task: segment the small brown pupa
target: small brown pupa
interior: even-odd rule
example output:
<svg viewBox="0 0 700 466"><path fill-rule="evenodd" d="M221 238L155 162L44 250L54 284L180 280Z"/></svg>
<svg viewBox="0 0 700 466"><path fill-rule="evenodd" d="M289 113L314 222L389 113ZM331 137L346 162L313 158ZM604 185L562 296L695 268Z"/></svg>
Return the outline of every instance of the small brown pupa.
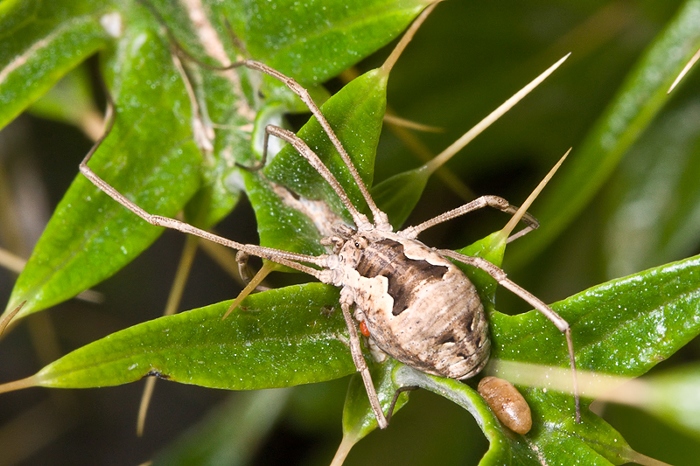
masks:
<svg viewBox="0 0 700 466"><path fill-rule="evenodd" d="M523 435L529 432L532 426L532 420L530 408L526 401L517 389L508 381L496 377L488 376L479 381L478 392L484 399L501 423L514 432Z"/></svg>

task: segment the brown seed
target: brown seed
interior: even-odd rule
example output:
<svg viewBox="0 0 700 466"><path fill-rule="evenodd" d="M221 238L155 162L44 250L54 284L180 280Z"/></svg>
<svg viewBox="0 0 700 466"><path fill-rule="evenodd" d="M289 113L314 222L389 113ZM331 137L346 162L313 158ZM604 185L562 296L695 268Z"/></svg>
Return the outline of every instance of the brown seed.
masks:
<svg viewBox="0 0 700 466"><path fill-rule="evenodd" d="M526 401L516 388L509 381L495 377L487 376L482 379L478 386L478 392L482 396L501 423L514 432L523 435L529 432L532 426L532 420L530 408Z"/></svg>

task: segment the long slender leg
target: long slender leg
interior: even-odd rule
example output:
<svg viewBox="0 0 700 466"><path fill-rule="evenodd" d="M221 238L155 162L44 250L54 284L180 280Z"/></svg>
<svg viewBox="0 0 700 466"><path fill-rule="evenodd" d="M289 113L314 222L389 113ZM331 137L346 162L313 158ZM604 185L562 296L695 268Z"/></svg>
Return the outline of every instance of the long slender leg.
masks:
<svg viewBox="0 0 700 466"><path fill-rule="evenodd" d="M405 392L417 390L421 387L415 386L405 386L401 387L395 391L394 395L386 416L388 422L390 422L393 415L394 410L397 403L400 395Z"/></svg>
<svg viewBox="0 0 700 466"><path fill-rule="evenodd" d="M264 167L267 160L269 136L272 135L292 145L297 151L324 179L332 188L339 197L341 201L353 218L354 222L359 230L370 225L369 221L365 215L358 211L337 179L321 160L315 152L309 148L305 141L298 137L295 133L275 125L267 125L265 129L263 151L261 160L249 167L237 164L242 168L252 171L257 171Z"/></svg>
<svg viewBox="0 0 700 466"><path fill-rule="evenodd" d="M80 170L87 179L117 202L150 224L180 231L184 233L191 234L236 250L240 250L252 255L258 256L303 272L322 280L320 271L308 266L298 263L302 262L324 267L326 262L326 256L312 256L288 252L256 245L247 245L221 237L176 219L150 214L120 193L90 169L87 164L101 141L100 140L86 156L80 165Z"/></svg>
<svg viewBox="0 0 700 466"><path fill-rule="evenodd" d="M244 67L262 72L278 80L298 96L316 118L338 152L344 162L372 213L374 219L374 223L381 229L390 229L388 218L385 213L378 208L347 152L327 120L306 89L298 83L292 78L258 61L247 59L232 64L226 67L219 68L223 70Z"/></svg>
<svg viewBox="0 0 700 466"><path fill-rule="evenodd" d="M263 280L255 280L260 271L255 274L255 276L251 277L251 271L248 264L249 254L242 251L238 251L235 256L235 260L237 264L238 268L239 275L244 284L249 284L253 280L254 280L260 283ZM270 289L270 288L264 285L259 284L255 286L255 291L266 291Z"/></svg>
<svg viewBox="0 0 700 466"><path fill-rule="evenodd" d="M307 144L293 132L274 125L267 125L265 131L265 153L267 149L267 142L268 135L273 135L285 141L294 147L301 156L308 161L311 166L317 171L332 188L340 198L343 204L350 213L356 226L361 229L365 226L370 224L366 216L358 211L352 203L344 189L333 174L323 163L315 152L309 148Z"/></svg>
<svg viewBox="0 0 700 466"><path fill-rule="evenodd" d="M485 207L491 207L510 214L515 214L518 209L518 207L511 204L502 197L491 195L484 195L468 203L439 215L433 218L414 226L406 228L400 232L403 236L413 239L417 237L420 233L432 227L455 218ZM508 243L522 236L539 227L538 220L528 213L525 213L522 220L528 225L524 229L508 238Z"/></svg>
<svg viewBox="0 0 700 466"><path fill-rule="evenodd" d="M505 272L501 269L483 258L463 255L450 250L439 250L439 253L468 265L471 265L485 271L490 275L502 286L515 294L531 305L553 323L565 336L567 343L573 382L573 391L575 399L576 417L576 422L580 422L580 402L574 350L570 327L568 323L551 308L538 298L508 278Z"/></svg>
<svg viewBox="0 0 700 466"><path fill-rule="evenodd" d="M249 59L242 60L222 67L217 67L203 64L178 44L178 49L190 59L210 69L216 69L222 71L244 67L264 73L280 81L304 102L322 127L342 159L358 187L372 214L375 226L381 231L392 231L387 214L379 209L345 149L329 123L306 89L290 77L260 62ZM396 60L422 23L435 6L436 3L427 7L413 23L383 66L386 72L391 69ZM151 9L160 21L165 24L160 15ZM177 45L170 30L166 27L167 32Z"/></svg>
<svg viewBox="0 0 700 466"><path fill-rule="evenodd" d="M388 426L388 422L382 410L376 390L374 386L370 372L362 353L359 337L355 326L355 322L350 312L350 304L343 298L341 293L341 307L343 314L350 336L350 348L354 364L362 377L372 410L374 411L379 426L382 430Z"/></svg>

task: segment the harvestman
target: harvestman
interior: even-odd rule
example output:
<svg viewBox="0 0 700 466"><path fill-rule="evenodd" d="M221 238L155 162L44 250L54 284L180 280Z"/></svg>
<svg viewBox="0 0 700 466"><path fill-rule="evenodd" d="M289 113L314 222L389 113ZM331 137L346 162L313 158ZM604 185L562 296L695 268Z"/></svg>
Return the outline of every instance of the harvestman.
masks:
<svg viewBox="0 0 700 466"><path fill-rule="evenodd" d="M416 239L420 233L438 224L487 206L512 214L518 210L504 199L496 196L483 196L420 224L394 232L386 214L378 208L343 146L326 119L305 89L291 78L257 61L244 59L226 68L244 67L264 73L282 82L307 105L340 155L369 208L373 221L355 207L336 178L304 141L288 130L272 125L266 126L265 143L270 134L292 145L331 186L353 219L354 227L344 224L333 225L334 234L323 242L333 248L333 253L312 256L229 240L175 219L150 214L120 193L91 170L87 164L96 149L90 151L80 165L80 171L95 185L116 201L150 224L180 231L307 273L324 283L340 287L340 305L350 335L349 344L354 363L361 376L380 429L388 425L363 354L351 307L355 308L354 317L370 344L409 366L431 374L462 380L476 375L488 361L490 345L486 316L474 286L448 258L484 270L500 284L523 299L544 315L565 335L573 374L577 423L580 415L572 337L568 323L546 304L507 278L504 271L482 258L466 256L453 251L430 248ZM510 241L536 228L537 221L526 214L527 227L511 237Z"/></svg>

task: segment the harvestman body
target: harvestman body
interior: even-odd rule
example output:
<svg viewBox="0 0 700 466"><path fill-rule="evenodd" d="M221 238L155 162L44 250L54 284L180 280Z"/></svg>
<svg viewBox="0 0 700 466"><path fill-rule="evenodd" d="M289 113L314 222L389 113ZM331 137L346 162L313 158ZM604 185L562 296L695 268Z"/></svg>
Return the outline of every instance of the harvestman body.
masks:
<svg viewBox="0 0 700 466"><path fill-rule="evenodd" d="M311 256L228 240L175 219L150 214L125 197L86 166L95 149L83 159L79 170L102 191L149 223L195 235L237 250L275 262L312 275L320 281L340 288L340 305L350 335L349 344L354 363L361 375L379 426L384 429L388 424L383 412L364 357L351 308L363 334L379 349L405 364L430 374L461 380L475 376L486 365L490 350L488 326L483 307L473 284L448 258L482 269L492 276L501 285L515 293L541 312L565 334L575 380L575 362L569 325L546 304L507 278L504 271L482 258L466 256L452 251L432 249L416 239L418 234L433 226L477 209L488 206L513 214L517 209L499 196L484 196L418 225L394 232L385 213L377 207L348 155L330 125L304 88L291 78L259 62L245 59L226 68L245 67L265 73L281 81L307 104L347 166L371 212L373 221L357 209L335 177L306 143L290 131L271 125L266 127L265 139L272 135L289 143L311 164L334 190L353 219L354 227L343 224L333 225L334 235L323 241L334 249L330 254ZM535 228L538 222L525 214L526 228L508 240L514 239ZM578 398L576 394L576 415L579 420Z"/></svg>

